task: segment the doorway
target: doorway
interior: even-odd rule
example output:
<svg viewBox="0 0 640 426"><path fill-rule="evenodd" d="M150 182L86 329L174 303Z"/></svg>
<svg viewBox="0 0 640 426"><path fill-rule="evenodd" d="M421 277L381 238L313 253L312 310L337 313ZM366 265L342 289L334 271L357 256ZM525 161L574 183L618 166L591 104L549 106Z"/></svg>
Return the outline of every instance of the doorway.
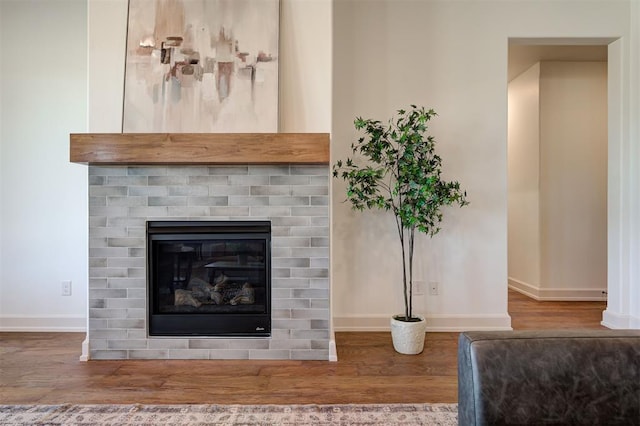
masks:
<svg viewBox="0 0 640 426"><path fill-rule="evenodd" d="M508 238L508 271L510 292L516 291L538 301L606 301L607 279L607 156L608 144L607 71L608 49L605 43L594 45L549 44L549 40L509 40L509 83L508 177L509 187Z"/></svg>

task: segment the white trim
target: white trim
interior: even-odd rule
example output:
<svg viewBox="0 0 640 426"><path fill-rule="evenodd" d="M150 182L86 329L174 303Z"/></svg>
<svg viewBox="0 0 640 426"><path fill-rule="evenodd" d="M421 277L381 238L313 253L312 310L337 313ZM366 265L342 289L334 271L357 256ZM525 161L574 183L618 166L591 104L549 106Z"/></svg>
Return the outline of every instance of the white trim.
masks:
<svg viewBox="0 0 640 426"><path fill-rule="evenodd" d="M513 290L518 292L538 301L607 301L606 288L597 289L571 288L567 289L557 288L541 288L510 277L508 279L508 287Z"/></svg>
<svg viewBox="0 0 640 426"><path fill-rule="evenodd" d="M471 331L494 330L512 330L511 323L511 319L509 315L468 315L461 314L457 315L425 315L427 322L427 332L454 332ZM390 331L390 316L386 315L353 315L351 316L334 317L333 321L335 331L340 332L369 332Z"/></svg>
<svg viewBox="0 0 640 426"><path fill-rule="evenodd" d="M86 332L86 320L85 316L79 315L54 315L46 316L24 315L0 315L0 331L5 332Z"/></svg>
<svg viewBox="0 0 640 426"><path fill-rule="evenodd" d="M80 361L84 362L89 361L90 357L89 342L89 334L87 331L87 333L81 347L82 349L81 356L80 354L79 361Z"/></svg>
<svg viewBox="0 0 640 426"><path fill-rule="evenodd" d="M332 331L329 343L329 361L333 362L337 362L338 360L336 342L335 336L335 332Z"/></svg>
<svg viewBox="0 0 640 426"><path fill-rule="evenodd" d="M611 329L640 329L640 318L627 315L620 315L607 309L603 313L603 319L601 325Z"/></svg>

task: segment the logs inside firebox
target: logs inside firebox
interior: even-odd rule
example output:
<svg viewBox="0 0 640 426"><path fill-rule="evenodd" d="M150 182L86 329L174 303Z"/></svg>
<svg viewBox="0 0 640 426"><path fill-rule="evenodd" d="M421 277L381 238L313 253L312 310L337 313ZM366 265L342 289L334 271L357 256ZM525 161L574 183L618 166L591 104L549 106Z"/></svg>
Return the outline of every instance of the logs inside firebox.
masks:
<svg viewBox="0 0 640 426"><path fill-rule="evenodd" d="M191 279L186 289L176 289L174 295L174 306L192 306L198 308L204 305L245 305L255 303L255 291L252 285L248 282L240 283L230 280L228 276L222 274L215 279L214 286L199 278L195 278Z"/></svg>

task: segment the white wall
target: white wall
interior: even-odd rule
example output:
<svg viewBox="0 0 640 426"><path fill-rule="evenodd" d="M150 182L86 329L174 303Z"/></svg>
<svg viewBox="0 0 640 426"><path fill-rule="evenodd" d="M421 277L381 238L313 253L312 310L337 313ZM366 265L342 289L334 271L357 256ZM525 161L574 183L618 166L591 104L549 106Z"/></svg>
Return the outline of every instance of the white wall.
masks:
<svg viewBox="0 0 640 426"><path fill-rule="evenodd" d="M616 41L609 46L609 59L613 55L623 57L621 63L609 61L609 76L614 75L629 79L629 85L615 84L609 87L609 114L615 113L620 121L612 122L610 118L609 140L620 139L620 144L609 144L609 177L608 204L609 208L608 225L608 254L609 258L608 277L608 304L603 316L603 324L612 328L640 328L640 247L640 169L640 90L640 31L640 2L632 0L628 19L631 29L629 36ZM612 175L613 168L619 169L620 173Z"/></svg>
<svg viewBox="0 0 640 426"><path fill-rule="evenodd" d="M508 272L510 283L540 288L540 195L540 63L537 63L508 83Z"/></svg>
<svg viewBox="0 0 640 426"><path fill-rule="evenodd" d="M82 132L86 129L86 3L80 0L62 0L51 2L32 0L2 0L0 4L1 135L0 296L0 330L83 330L87 298L87 234L86 167L68 163L69 132ZM72 280L72 296L61 296L61 280Z"/></svg>
<svg viewBox="0 0 640 426"><path fill-rule="evenodd" d="M421 240L418 255L419 280L440 281L440 296L423 298L417 302L427 312L430 328L443 330L510 327L507 309L507 57L509 38L565 38L589 38L585 44L622 37L628 41L630 29L630 1L601 1L588 2L562 1L427 1L395 0L368 2L345 0L334 3L334 91L332 148L334 159L348 156L350 143L357 137L351 123L356 115L386 120L396 109L413 102L432 107L440 114L431 127L444 161L445 177L457 179L468 192L470 207L445 211L444 230L431 241ZM344 185L336 181L333 195L334 231L333 236L334 262L334 314L336 330L387 328L388 316L401 310L398 250L391 217L384 213L354 213L343 203ZM611 77L619 84L618 100L640 77L627 73L623 74ZM630 43L624 42L617 59L626 64L630 56ZM633 145L622 132L612 145ZM613 118L628 132L631 122ZM615 166L609 172L615 176L628 172ZM622 191L634 200L636 196L625 187ZM622 106L623 115L629 112L629 104ZM629 232L629 221L620 225ZM618 282L610 280L609 286L618 286Z"/></svg>

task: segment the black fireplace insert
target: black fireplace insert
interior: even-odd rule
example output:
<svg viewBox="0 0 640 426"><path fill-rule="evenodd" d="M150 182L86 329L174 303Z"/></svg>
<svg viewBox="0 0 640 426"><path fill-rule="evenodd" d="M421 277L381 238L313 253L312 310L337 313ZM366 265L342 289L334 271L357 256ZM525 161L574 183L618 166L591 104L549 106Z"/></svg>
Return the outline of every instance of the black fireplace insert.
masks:
<svg viewBox="0 0 640 426"><path fill-rule="evenodd" d="M150 336L244 336L251 337L271 335L271 225L269 221L147 221L148 319L148 332Z"/></svg>

